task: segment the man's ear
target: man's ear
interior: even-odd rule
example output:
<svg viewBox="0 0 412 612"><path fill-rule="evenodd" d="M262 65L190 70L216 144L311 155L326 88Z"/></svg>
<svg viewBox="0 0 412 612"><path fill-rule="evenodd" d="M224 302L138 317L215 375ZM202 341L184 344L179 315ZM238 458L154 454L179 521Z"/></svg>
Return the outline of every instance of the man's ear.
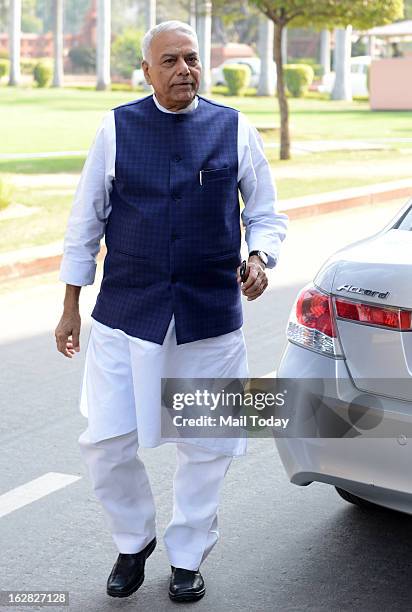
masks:
<svg viewBox="0 0 412 612"><path fill-rule="evenodd" d="M149 70L149 65L147 61L145 60L143 60L141 65L143 70L146 82L150 85L152 84L148 70Z"/></svg>

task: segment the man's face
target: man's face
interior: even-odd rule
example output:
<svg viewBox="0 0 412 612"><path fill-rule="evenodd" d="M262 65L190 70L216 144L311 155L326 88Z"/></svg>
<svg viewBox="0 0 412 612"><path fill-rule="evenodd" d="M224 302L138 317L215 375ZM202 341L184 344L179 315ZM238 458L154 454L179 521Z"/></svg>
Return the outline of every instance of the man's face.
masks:
<svg viewBox="0 0 412 612"><path fill-rule="evenodd" d="M153 86L156 96L160 104L169 110L176 111L186 107L193 100L200 85L201 67L198 48L195 40L187 34L177 31L164 31L154 37L151 43L149 62L143 59L142 66L147 82Z"/></svg>

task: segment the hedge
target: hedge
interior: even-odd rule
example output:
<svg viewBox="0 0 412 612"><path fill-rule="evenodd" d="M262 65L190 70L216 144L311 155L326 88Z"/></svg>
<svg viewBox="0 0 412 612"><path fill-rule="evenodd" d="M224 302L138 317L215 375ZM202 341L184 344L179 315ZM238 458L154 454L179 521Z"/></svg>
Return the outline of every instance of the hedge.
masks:
<svg viewBox="0 0 412 612"><path fill-rule="evenodd" d="M242 96L249 85L251 76L251 71L249 67L245 65L241 64L231 64L223 67L223 71L224 77L228 87L229 95L238 96Z"/></svg>
<svg viewBox="0 0 412 612"><path fill-rule="evenodd" d="M314 72L311 66L303 64L288 64L284 66L284 73L286 86L289 92L292 97L303 97L309 88L309 87L313 81L314 76Z"/></svg>

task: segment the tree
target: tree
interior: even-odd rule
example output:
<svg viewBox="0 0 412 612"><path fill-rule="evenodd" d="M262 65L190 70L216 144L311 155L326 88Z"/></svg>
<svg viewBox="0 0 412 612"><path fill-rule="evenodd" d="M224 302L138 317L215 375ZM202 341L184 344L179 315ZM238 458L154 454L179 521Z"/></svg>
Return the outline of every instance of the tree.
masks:
<svg viewBox="0 0 412 612"><path fill-rule="evenodd" d="M28 33L41 33L43 26L42 20L36 15L36 0L24 0L22 5L22 9L21 30Z"/></svg>
<svg viewBox="0 0 412 612"><path fill-rule="evenodd" d="M91 0L69 0L65 2L64 11L64 29L66 33L78 33L81 29L84 23L87 11L89 10L91 4Z"/></svg>
<svg viewBox="0 0 412 612"><path fill-rule="evenodd" d="M113 72L125 78L130 78L133 70L140 66L142 58L141 44L142 42L143 34L140 30L129 28L127 28L122 35L118 36L113 43L111 49L111 54L113 66Z"/></svg>
<svg viewBox="0 0 412 612"><path fill-rule="evenodd" d="M412 0L404 0L404 7L405 19L409 19L408 20L412 19Z"/></svg>
<svg viewBox="0 0 412 612"><path fill-rule="evenodd" d="M8 4L9 4L8 0L0 0L0 32L2 32L6 31L8 22Z"/></svg>
<svg viewBox="0 0 412 612"><path fill-rule="evenodd" d="M288 26L305 27L314 27L320 29L327 27L346 27L352 25L361 30L391 22L403 16L403 0L251 0L265 16L273 21L275 30L274 43L274 58L276 63L277 79L277 93L281 120L280 141L280 159L290 159L289 111L286 95L283 71L282 36L284 28Z"/></svg>
<svg viewBox="0 0 412 612"><path fill-rule="evenodd" d="M53 87L61 87L63 84L63 48L64 44L63 33L63 0L54 0L54 20L53 35L54 57Z"/></svg>

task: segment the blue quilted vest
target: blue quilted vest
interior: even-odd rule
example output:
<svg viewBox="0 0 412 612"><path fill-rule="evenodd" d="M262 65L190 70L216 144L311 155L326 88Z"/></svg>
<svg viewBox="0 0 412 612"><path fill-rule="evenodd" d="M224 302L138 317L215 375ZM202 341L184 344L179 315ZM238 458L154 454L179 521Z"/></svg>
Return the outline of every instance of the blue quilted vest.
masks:
<svg viewBox="0 0 412 612"><path fill-rule="evenodd" d="M237 111L200 97L198 107L189 113L172 114L161 112L150 96L115 108L116 144L115 178L111 195L111 210L106 227L105 239L107 248L102 285L91 317L108 326L119 329L132 336L162 344L173 313L177 343L182 344L227 333L242 326L241 290L236 279L236 269L240 262L240 227L238 189Z"/></svg>

